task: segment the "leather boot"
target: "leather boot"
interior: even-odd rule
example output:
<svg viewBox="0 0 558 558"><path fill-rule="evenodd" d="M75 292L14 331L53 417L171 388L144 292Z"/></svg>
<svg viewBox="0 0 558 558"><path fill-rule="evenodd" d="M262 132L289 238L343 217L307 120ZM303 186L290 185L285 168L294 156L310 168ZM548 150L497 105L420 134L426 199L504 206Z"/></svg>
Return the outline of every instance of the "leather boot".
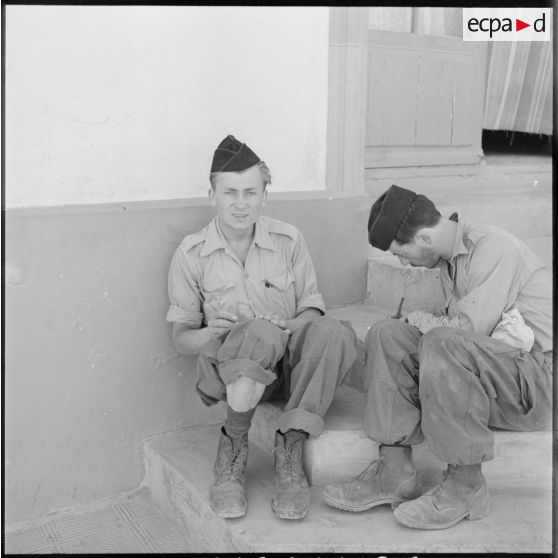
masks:
<svg viewBox="0 0 558 558"><path fill-rule="evenodd" d="M248 437L246 433L242 438L236 439L230 438L222 426L214 470L214 484L210 490L210 501L213 509L221 518L235 518L245 515L247 507L247 500L244 487L248 452Z"/></svg>
<svg viewBox="0 0 558 558"><path fill-rule="evenodd" d="M302 519L308 512L310 505L310 488L303 467L303 443L308 434L294 430L290 430L283 434L277 430L275 438L275 446L273 450L275 469L275 491L271 502L271 506L276 516L285 519Z"/></svg>
<svg viewBox="0 0 558 558"><path fill-rule="evenodd" d="M390 504L394 507L404 501L416 498L420 495L420 483L412 459L411 447L405 446L395 446L379 445L379 459L374 461L361 473L353 481L328 485L323 492L323 500L329 505L343 510L355 512L364 511L383 504Z"/></svg>
<svg viewBox="0 0 558 558"><path fill-rule="evenodd" d="M394 512L394 516L399 523L409 527L421 529L444 529L454 525L464 518L471 520L484 518L488 514L489 508L489 496L486 481L481 471L481 464L463 466L450 464L445 472L441 483L415 500L401 504Z"/></svg>

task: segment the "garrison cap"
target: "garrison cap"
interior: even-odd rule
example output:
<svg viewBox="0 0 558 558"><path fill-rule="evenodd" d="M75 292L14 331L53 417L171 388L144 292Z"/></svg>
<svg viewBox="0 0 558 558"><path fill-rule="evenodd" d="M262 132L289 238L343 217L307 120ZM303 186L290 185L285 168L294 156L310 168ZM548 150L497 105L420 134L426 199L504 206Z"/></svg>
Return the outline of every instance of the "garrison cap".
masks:
<svg viewBox="0 0 558 558"><path fill-rule="evenodd" d="M396 185L393 185L377 199L372 206L368 222L368 238L371 245L384 251L388 249L395 237L399 228L411 205L417 196L416 193Z"/></svg>
<svg viewBox="0 0 558 558"><path fill-rule="evenodd" d="M219 145L215 151L211 167L211 172L236 172L245 170L258 163L260 159L246 144L239 141L232 135L228 135Z"/></svg>

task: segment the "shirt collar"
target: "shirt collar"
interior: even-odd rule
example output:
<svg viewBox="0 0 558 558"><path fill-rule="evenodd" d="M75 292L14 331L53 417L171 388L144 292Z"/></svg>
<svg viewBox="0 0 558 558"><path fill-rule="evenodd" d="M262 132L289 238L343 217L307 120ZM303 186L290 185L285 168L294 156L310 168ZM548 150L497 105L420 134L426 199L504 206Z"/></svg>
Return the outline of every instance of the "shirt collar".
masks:
<svg viewBox="0 0 558 558"><path fill-rule="evenodd" d="M255 224L255 228L254 243L258 245L261 248L276 251L276 247L272 237L270 234L267 220L263 217L259 217Z"/></svg>
<svg viewBox="0 0 558 558"><path fill-rule="evenodd" d="M207 225L203 248L200 253L201 258L210 254L214 251L220 249L226 249L226 244L225 239L222 234L218 226L217 221L217 216Z"/></svg>
<svg viewBox="0 0 558 558"><path fill-rule="evenodd" d="M228 244L219 227L217 216L207 226L204 245L200 253L201 257L207 256L216 250L222 249L228 252ZM269 232L267 224L264 218L259 217L255 224L254 243L262 248L277 251Z"/></svg>
<svg viewBox="0 0 558 558"><path fill-rule="evenodd" d="M459 255L468 253L468 249L466 247L464 243L464 234L465 224L463 220L459 220L457 212L455 212L448 218L452 221L455 221L457 224L457 229L453 249L452 255L450 261Z"/></svg>

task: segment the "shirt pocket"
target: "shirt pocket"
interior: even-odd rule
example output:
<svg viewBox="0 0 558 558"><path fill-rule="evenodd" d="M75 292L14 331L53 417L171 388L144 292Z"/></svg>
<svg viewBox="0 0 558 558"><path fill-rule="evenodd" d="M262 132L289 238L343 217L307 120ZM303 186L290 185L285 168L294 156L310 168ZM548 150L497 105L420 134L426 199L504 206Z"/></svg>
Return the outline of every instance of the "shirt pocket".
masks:
<svg viewBox="0 0 558 558"><path fill-rule="evenodd" d="M287 271L278 275L263 280L264 284L264 287L277 290L281 292L285 292L290 286L294 281L294 276L291 271Z"/></svg>
<svg viewBox="0 0 558 558"><path fill-rule="evenodd" d="M202 292L204 299L204 312L207 319L218 313L222 310L227 310L234 313L236 312L236 304L234 287L235 283L231 281L227 282L204 281L202 288Z"/></svg>
<svg viewBox="0 0 558 558"><path fill-rule="evenodd" d="M269 310L280 314L283 318L294 317L296 305L294 283L296 278L290 269L280 274L275 275L262 279L263 286L262 290L266 306L269 307Z"/></svg>

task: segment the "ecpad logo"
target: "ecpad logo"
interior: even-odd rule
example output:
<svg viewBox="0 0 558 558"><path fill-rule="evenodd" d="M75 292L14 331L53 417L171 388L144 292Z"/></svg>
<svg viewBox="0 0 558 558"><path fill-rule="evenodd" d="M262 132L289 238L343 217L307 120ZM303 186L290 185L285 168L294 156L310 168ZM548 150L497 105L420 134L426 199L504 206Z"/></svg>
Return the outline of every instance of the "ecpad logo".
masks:
<svg viewBox="0 0 558 558"><path fill-rule="evenodd" d="M553 21L551 8L463 8L463 41L550 41Z"/></svg>
<svg viewBox="0 0 558 558"><path fill-rule="evenodd" d="M469 31L474 32L480 31L484 32L488 31L491 39L494 33L499 31L508 32L515 30L515 31L519 31L530 26L530 24L523 21L521 19L515 18L515 29L513 28L511 18L506 18L502 19L496 18L484 18L479 20L476 18L471 18L468 22L468 27ZM542 17L534 21L533 27L536 32L544 32L546 26L545 13L542 13Z"/></svg>

